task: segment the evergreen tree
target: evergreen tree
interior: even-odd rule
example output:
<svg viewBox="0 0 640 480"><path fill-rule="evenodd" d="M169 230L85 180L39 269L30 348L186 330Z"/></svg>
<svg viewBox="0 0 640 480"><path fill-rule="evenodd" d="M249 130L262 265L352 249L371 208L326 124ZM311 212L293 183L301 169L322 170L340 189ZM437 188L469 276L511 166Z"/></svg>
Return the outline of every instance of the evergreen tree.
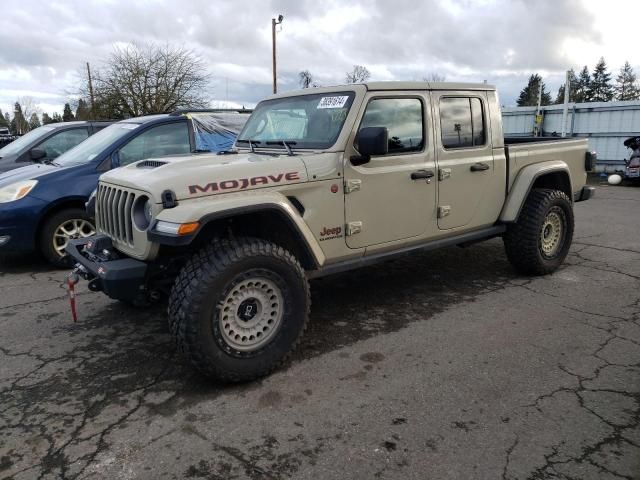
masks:
<svg viewBox="0 0 640 480"><path fill-rule="evenodd" d="M574 101L577 103L583 103L588 101L587 96L587 92L590 86L591 82L591 77L587 66L585 65L579 74L574 92Z"/></svg>
<svg viewBox="0 0 640 480"><path fill-rule="evenodd" d="M0 126L3 127L10 127L10 122L5 116L2 112L1 108L0 110Z"/></svg>
<svg viewBox="0 0 640 480"><path fill-rule="evenodd" d="M16 102L14 106L14 117L11 121L10 126L13 134L21 135L27 132L29 129L28 123L24 117L20 103Z"/></svg>
<svg viewBox="0 0 640 480"><path fill-rule="evenodd" d="M45 125L52 123L52 120L48 113L44 112L42 116L42 124Z"/></svg>
<svg viewBox="0 0 640 480"><path fill-rule="evenodd" d="M90 118L90 111L87 103L84 99L80 98L78 101L78 104L76 109L75 116L76 120L89 120Z"/></svg>
<svg viewBox="0 0 640 480"><path fill-rule="evenodd" d="M640 99L640 89L637 83L637 77L627 60L622 68L621 66L620 72L616 79L616 84L615 88L617 100L623 101L630 100L636 100Z"/></svg>
<svg viewBox="0 0 640 480"><path fill-rule="evenodd" d="M63 121L62 117L59 113L55 112L51 118L51 122L49 123L58 123Z"/></svg>
<svg viewBox="0 0 640 480"><path fill-rule="evenodd" d="M607 70L606 62L603 57L601 57L594 69L589 87L586 94L587 101L594 102L607 102L613 100L614 96L614 89L611 83L611 75Z"/></svg>
<svg viewBox="0 0 640 480"><path fill-rule="evenodd" d="M579 80L572 68L569 72L569 79L570 89L569 102L575 102L576 94L576 90L579 85ZM554 104L564 104L564 96L565 84L563 83L559 88Z"/></svg>
<svg viewBox="0 0 640 480"><path fill-rule="evenodd" d="M539 90L541 85L542 90L541 105L547 105L551 104L551 94L546 90L546 86L539 74L532 74L529 78L527 86L521 90L520 94L517 101L517 106L537 106Z"/></svg>
<svg viewBox="0 0 640 480"><path fill-rule="evenodd" d="M69 103L65 103L62 118L64 122L74 121L74 116Z"/></svg>
<svg viewBox="0 0 640 480"><path fill-rule="evenodd" d="M37 115L34 111L30 117L29 122L29 129L32 130L41 126L40 120Z"/></svg>

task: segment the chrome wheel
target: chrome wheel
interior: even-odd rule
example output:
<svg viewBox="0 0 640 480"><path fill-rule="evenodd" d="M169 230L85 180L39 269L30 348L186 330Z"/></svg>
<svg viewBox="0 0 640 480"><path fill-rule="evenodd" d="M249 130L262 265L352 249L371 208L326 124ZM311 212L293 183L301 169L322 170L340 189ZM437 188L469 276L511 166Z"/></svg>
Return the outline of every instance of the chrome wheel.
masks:
<svg viewBox="0 0 640 480"><path fill-rule="evenodd" d="M69 219L62 223L55 229L52 241L54 250L61 257L66 256L65 249L71 239L85 238L95 234L95 226L90 222L83 219Z"/></svg>
<svg viewBox="0 0 640 480"><path fill-rule="evenodd" d="M281 290L272 280L261 277L254 277L244 280L235 285L219 305L219 328L225 342L232 348L239 351L248 352L256 350L269 342L277 332L282 322L284 302Z"/></svg>
<svg viewBox="0 0 640 480"><path fill-rule="evenodd" d="M546 257L553 257L558 251L560 249L564 239L564 226L565 220L564 213L559 207L553 207L548 213L543 222L540 233L540 244L542 253Z"/></svg>

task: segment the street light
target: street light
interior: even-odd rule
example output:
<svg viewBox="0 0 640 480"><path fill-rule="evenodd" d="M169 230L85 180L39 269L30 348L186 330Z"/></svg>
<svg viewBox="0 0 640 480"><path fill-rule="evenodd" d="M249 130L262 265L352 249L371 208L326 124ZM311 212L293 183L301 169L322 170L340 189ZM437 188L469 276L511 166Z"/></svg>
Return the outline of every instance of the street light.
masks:
<svg viewBox="0 0 640 480"><path fill-rule="evenodd" d="M284 16L280 14L277 19L272 18L272 58L273 80L273 94L277 93L277 85L276 62L276 26L282 23Z"/></svg>

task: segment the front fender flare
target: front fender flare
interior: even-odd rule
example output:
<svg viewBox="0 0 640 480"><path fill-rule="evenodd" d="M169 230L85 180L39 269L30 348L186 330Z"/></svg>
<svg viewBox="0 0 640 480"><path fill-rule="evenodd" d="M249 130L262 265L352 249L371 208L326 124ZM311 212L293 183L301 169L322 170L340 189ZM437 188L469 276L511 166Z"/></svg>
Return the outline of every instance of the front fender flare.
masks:
<svg viewBox="0 0 640 480"><path fill-rule="evenodd" d="M325 256L313 234L297 210L285 196L277 192L254 194L244 192L240 194L216 195L187 201L183 200L174 208L161 210L147 234L150 241L167 245L187 245L191 243L208 223L218 220L240 215L265 211L274 211L280 214L298 234L304 246L318 268L325 263ZM156 232L153 228L158 221L164 221L178 223L200 222L199 228L192 234L180 236Z"/></svg>
<svg viewBox="0 0 640 480"><path fill-rule="evenodd" d="M558 160L554 160L528 165L523 168L518 174L510 190L498 220L502 222L515 222L531 190L533 185L538 178L550 173L557 172L563 172L567 174L572 192L570 171L568 166L564 161Z"/></svg>

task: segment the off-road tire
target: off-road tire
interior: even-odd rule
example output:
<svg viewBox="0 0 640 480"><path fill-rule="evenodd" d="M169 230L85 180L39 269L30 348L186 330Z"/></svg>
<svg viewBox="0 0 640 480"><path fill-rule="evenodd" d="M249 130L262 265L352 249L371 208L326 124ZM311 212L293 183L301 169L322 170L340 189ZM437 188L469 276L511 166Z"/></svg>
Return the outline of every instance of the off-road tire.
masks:
<svg viewBox="0 0 640 480"><path fill-rule="evenodd" d="M543 275L551 273L559 267L566 257L572 242L574 227L574 216L571 202L564 192L551 189L533 189L526 200L516 223L509 226L503 238L507 256L510 262L518 272L529 275ZM561 219L562 227L560 242L551 254L545 253L543 246L544 227L547 220L555 212L554 220Z"/></svg>
<svg viewBox="0 0 640 480"><path fill-rule="evenodd" d="M176 341L178 349L201 373L215 380L225 382L240 382L252 380L267 375L282 364L296 348L307 326L310 303L309 285L303 269L295 257L290 252L269 241L248 237L233 239L217 239L197 252L185 265L176 279L170 295L168 311L170 329ZM278 326L267 343L250 352L238 350L225 339L227 327L224 323L224 302L242 282L249 281L253 278L264 278L276 285L283 305Z"/></svg>
<svg viewBox="0 0 640 480"><path fill-rule="evenodd" d="M78 208L68 208L57 212L46 219L40 231L38 242L39 248L42 254L49 263L59 268L66 268L72 265L71 259L68 255L60 256L53 246L53 238L56 231L64 222L77 219L90 223L95 231L95 225L94 221L87 213L84 209Z"/></svg>

